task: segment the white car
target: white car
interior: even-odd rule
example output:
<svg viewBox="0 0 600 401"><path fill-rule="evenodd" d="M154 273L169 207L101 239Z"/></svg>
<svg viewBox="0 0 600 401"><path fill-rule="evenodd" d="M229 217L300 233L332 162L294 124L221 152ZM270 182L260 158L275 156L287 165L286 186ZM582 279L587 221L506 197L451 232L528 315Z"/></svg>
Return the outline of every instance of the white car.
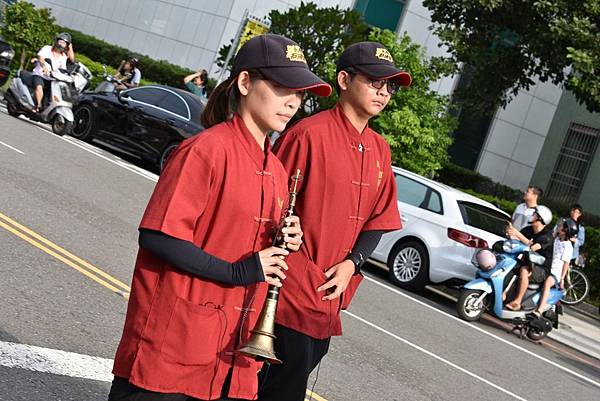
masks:
<svg viewBox="0 0 600 401"><path fill-rule="evenodd" d="M474 253L478 248L490 248L497 241L503 239L504 231L511 216L490 203L453 188L397 167L392 167L396 179L398 204L400 211L403 229L384 234L370 258L388 265L390 281L401 287L412 290L419 290L429 283L460 284L475 278L476 268L470 263Z"/></svg>

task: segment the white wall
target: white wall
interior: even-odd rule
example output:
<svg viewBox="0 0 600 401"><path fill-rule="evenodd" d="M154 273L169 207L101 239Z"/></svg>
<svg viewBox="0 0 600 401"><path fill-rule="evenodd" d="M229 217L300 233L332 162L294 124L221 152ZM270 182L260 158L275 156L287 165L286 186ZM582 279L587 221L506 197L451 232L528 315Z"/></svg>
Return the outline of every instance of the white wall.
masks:
<svg viewBox="0 0 600 401"><path fill-rule="evenodd" d="M51 8L59 24L84 32L106 41L129 49L137 53L144 54L156 59L162 59L192 69L205 68L214 75L218 69L213 64L221 45L229 43L236 33L245 10L258 17L264 17L273 9L285 10L300 5L301 0L112 0L31 0L36 6ZM353 0L319 0L314 1L321 6L351 7Z"/></svg>

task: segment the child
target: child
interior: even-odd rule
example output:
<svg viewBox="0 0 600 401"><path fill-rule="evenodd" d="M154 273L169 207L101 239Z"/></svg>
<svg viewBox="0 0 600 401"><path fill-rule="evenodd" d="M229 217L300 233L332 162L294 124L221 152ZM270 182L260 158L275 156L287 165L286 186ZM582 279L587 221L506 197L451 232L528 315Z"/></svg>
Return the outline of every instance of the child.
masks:
<svg viewBox="0 0 600 401"><path fill-rule="evenodd" d="M552 286L559 284L560 289L564 291L564 279L568 271L573 251L573 241L578 232L578 225L572 218L566 218L558 229L558 234L554 241L554 248L550 276L545 280L542 295L538 307L534 313L536 316L540 317L544 311L549 294L549 291Z"/></svg>

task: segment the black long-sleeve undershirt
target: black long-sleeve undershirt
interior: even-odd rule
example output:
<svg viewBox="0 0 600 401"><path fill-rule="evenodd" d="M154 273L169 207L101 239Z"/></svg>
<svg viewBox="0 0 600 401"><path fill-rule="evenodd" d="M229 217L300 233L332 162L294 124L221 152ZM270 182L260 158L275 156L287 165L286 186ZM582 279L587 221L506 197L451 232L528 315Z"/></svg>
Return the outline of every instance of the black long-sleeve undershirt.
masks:
<svg viewBox="0 0 600 401"><path fill-rule="evenodd" d="M146 249L162 259L170 265L195 276L217 281L226 284L242 286L266 281L257 252L242 260L232 263L227 262L212 255L190 242L173 237L159 231L144 229L140 229L139 242L140 247Z"/></svg>
<svg viewBox="0 0 600 401"><path fill-rule="evenodd" d="M379 242L384 232L383 230L370 230L368 231L364 231L360 233L350 255L359 256L364 262L370 256L375 249ZM360 271L361 265L356 267L355 275Z"/></svg>

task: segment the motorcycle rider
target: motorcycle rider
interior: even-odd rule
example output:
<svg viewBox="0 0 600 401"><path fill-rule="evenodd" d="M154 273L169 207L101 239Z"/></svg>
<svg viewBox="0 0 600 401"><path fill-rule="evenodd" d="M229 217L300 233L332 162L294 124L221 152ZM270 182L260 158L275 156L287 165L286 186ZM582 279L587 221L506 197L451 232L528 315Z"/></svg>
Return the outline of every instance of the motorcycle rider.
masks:
<svg viewBox="0 0 600 401"><path fill-rule="evenodd" d="M506 232L509 238L515 239L528 246L530 250L536 252L545 257L544 265L539 265L527 262L522 265L519 271L519 285L516 297L511 302L506 305L507 309L517 311L521 309L521 303L526 292L530 281L539 284L543 283L550 273L553 253L553 237L552 232L547 226L552 222L552 213L549 208L538 204L535 208L531 225L527 226L520 231L513 227L510 222Z"/></svg>
<svg viewBox="0 0 600 401"><path fill-rule="evenodd" d="M56 35L53 45L48 45L41 48L37 55L37 62L33 72L27 80L26 84L34 89L35 101L36 107L35 111L40 112L43 106L44 88L45 81L49 79L51 70L67 69L67 59L74 63L75 57L70 34L64 32ZM51 66L46 62L46 58L51 61Z"/></svg>
<svg viewBox="0 0 600 401"><path fill-rule="evenodd" d="M569 269L573 251L573 243L577 236L579 229L577 222L570 218L566 218L558 227L558 234L554 241L553 250L553 255L550 274L544 282L544 286L537 309L533 313L540 318L544 310L549 293L550 288L557 284L561 290L564 290L564 279Z"/></svg>

